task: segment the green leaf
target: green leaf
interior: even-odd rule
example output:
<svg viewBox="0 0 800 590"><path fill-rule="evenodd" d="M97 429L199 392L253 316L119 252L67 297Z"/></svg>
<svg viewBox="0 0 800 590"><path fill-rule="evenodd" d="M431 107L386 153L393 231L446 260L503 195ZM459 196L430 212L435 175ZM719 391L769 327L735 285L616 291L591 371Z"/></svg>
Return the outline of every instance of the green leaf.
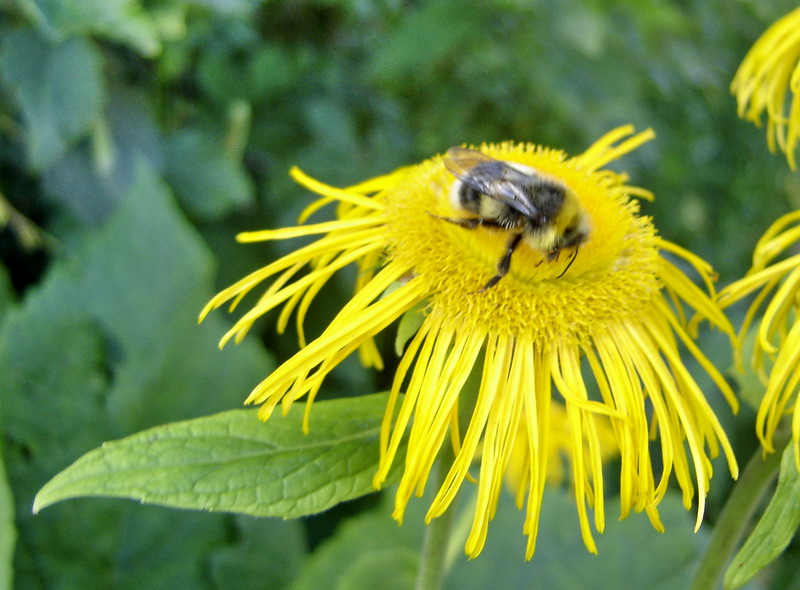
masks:
<svg viewBox="0 0 800 590"><path fill-rule="evenodd" d="M5 435L9 440L4 449L10 480L32 478L37 474L39 486L45 476L35 472L57 469L70 459L70 454L86 452L97 444L97 437L110 436L111 431L103 415L103 393L108 384L103 363L103 338L93 324L62 309L60 313L49 313L40 290L28 297L22 306L9 312L0 331L0 372L4 377L0 382L0 393Z"/></svg>
<svg viewBox="0 0 800 590"><path fill-rule="evenodd" d="M241 164L227 154L221 142L205 129L192 128L174 134L168 141L166 175L182 202L192 214L206 220L214 220L253 201L253 187Z"/></svg>
<svg viewBox="0 0 800 590"><path fill-rule="evenodd" d="M268 518L236 517L237 546L221 548L211 556L211 575L217 587L227 590L251 590L255 588L267 588L272 589L285 588L295 576L306 554L305 528L301 519L283 520Z"/></svg>
<svg viewBox="0 0 800 590"><path fill-rule="evenodd" d="M590 554L582 543L573 495L568 490L547 488L545 494L536 553L530 562L524 560L526 538L522 533L524 512L517 509L510 493L504 489L500 494L497 512L489 527L487 542L481 555L469 561L464 553L464 543L471 523L475 488L466 483L458 499L450 508L457 511L446 560L447 571L443 585L444 590L484 590L488 588L545 588L552 590L583 588L645 588L659 590L685 590L706 539L705 532L693 533L693 516L683 508L680 494L668 493L658 508L667 532L657 533L643 514L633 514L621 522L613 519L619 512L619 499L606 499L607 521L605 534L595 536L600 556ZM331 588L352 590L396 584L393 588L414 588L418 555L423 539L425 513L432 497L428 488L425 498L410 501L400 527L391 517L394 499L391 489L378 509L351 519L311 556L291 586L290 590L311 590L317 588ZM383 560L383 556L393 551L399 558L393 565ZM639 552L631 559L633 547L647 547ZM360 586L349 580L371 581Z"/></svg>
<svg viewBox="0 0 800 590"><path fill-rule="evenodd" d="M245 40L230 40L222 47L220 43L206 47L207 51L199 56L197 67L198 83L203 91L220 103L225 104L237 99L258 102L276 96L290 89L292 83L296 82L298 65L293 55L278 45L258 43L249 38Z"/></svg>
<svg viewBox="0 0 800 590"><path fill-rule="evenodd" d="M0 456L0 590L10 590L13 586L13 560L14 550L17 534L14 522L14 508L12 494L6 475L4 460Z"/></svg>
<svg viewBox="0 0 800 590"><path fill-rule="evenodd" d="M484 31L485 19L481 5L474 5L465 11L463 3L456 0L440 0L418 5L415 11L411 13L378 44L371 53L372 57L367 71L372 78L381 84L406 85L409 76L416 77L431 73L437 64L450 55L457 55L459 46L473 46L474 38L480 38Z"/></svg>
<svg viewBox="0 0 800 590"><path fill-rule="evenodd" d="M77 553L65 555L57 568L50 571L58 577L53 586L63 582L61 576L65 573L73 573L71 585L64 584L63 588L113 588L123 590L167 590L179 588L209 588L207 556L214 550L229 542L230 527L225 516L171 510L150 506L123 505L119 503L107 502L106 510L117 516L110 522L98 522L97 537L89 537L102 548L108 543L113 552L98 564L74 565ZM94 514L93 506L102 502L84 502L75 502L73 516L79 517L83 514ZM63 514L65 505L51 509L59 516ZM99 568L104 575L105 580L95 573ZM87 556L95 557L90 551ZM44 515L36 515L37 520ZM73 531L71 538L77 536Z"/></svg>
<svg viewBox="0 0 800 590"><path fill-rule="evenodd" d="M16 579L34 579L76 586L81 583L91 587L104 587L106 570L97 566L115 552L109 545L108 532L119 528L121 510L110 511L104 506L90 507L67 506L65 510L56 509L50 514L34 518L30 511L35 491L73 457L90 449L112 432L103 416L102 392L107 385L102 359L102 340L95 327L67 314L48 313L42 306L41 290L30 293L20 307L9 312L0 331L0 396L3 418L4 453L9 479L13 489L19 538L15 561ZM88 563L84 568L76 565L75 555L81 555L80 563ZM80 541L93 538L91 545Z"/></svg>
<svg viewBox="0 0 800 590"><path fill-rule="evenodd" d="M86 134L101 110L104 97L100 57L92 44L82 39L70 39L54 46L28 31L15 31L6 38L0 60L0 69L6 82L14 91L21 108L26 127L29 166L35 170L46 168L55 162L79 139Z"/></svg>
<svg viewBox="0 0 800 590"><path fill-rule="evenodd" d="M222 14L242 16L248 16L261 4L263 0L193 0L194 3L206 6Z"/></svg>
<svg viewBox="0 0 800 590"><path fill-rule="evenodd" d="M255 410L236 410L201 418L159 426L104 445L90 452L51 480L36 496L34 512L62 500L85 496L102 496L128 498L166 506L290 518L318 513L344 501L373 492L372 481L378 462L378 436L388 394L374 395L315 403L312 412L310 433L302 433L303 405L297 403L286 417L275 416L265 424L257 419Z"/></svg>
<svg viewBox="0 0 800 590"><path fill-rule="evenodd" d="M103 396L108 384L103 360L104 346L96 327L64 312L50 314L45 299L38 292L11 314L3 326L0 344L0 398L3 402L6 463L16 502L16 516L20 539L14 559L18 587L30 587L25 581L38 580L41 587L77 588L162 589L181 587L201 588L204 579L203 560L198 558L226 541L223 516L180 512L112 502L76 502L58 506L37 517L30 512L35 490L71 459L93 447L112 433Z"/></svg>
<svg viewBox="0 0 800 590"><path fill-rule="evenodd" d="M800 526L800 477L797 470L792 444L789 444L783 453L777 487L774 495L757 525L736 556L725 574L724 585L726 589L739 588L779 555L789 544Z"/></svg>
<svg viewBox="0 0 800 590"><path fill-rule="evenodd" d="M238 406L250 388L275 365L254 338L220 352L216 344L227 325L221 315L197 326L197 312L212 294L213 274L212 259L198 234L189 226L165 184L140 159L133 163L131 187L117 210L100 228L60 230L61 247L39 284L26 290L24 299L7 310L0 328L0 400L7 469L14 493L19 540L15 556L16 580L41 580L41 587L138 588L208 587L207 555L231 543L229 517L98 500L63 503L34 517L30 512L36 491L78 457L108 440L163 422L202 415Z"/></svg>
<svg viewBox="0 0 800 590"><path fill-rule="evenodd" d="M425 319L424 311L428 302L421 302L403 314L398 325L395 343L395 351L398 356L402 356L406 344L418 331Z"/></svg>
<svg viewBox="0 0 800 590"><path fill-rule="evenodd" d="M46 295L50 309L73 314L80 311L101 327L110 347L108 362L115 377L106 401L120 432L129 433L155 424L204 415L239 405L253 385L274 366L272 360L251 340L220 352L216 344L226 328L225 318L218 314L197 326L197 312L211 296L212 260L205 246L183 217L168 188L147 164L138 159L134 168L130 191L113 217L74 248L70 260L53 268Z"/></svg>
<svg viewBox="0 0 800 590"><path fill-rule="evenodd" d="M136 166L145 160L152 170L162 172L164 156L163 143L147 95L130 87L113 86L102 118L95 127L92 145L79 145L42 173L42 185L47 195L59 201L77 218L88 225L97 225L108 218L116 209L131 191L136 180ZM101 128L106 133L98 133Z"/></svg>
<svg viewBox="0 0 800 590"><path fill-rule="evenodd" d="M722 510L715 515L714 528L692 581L691 590L704 590L721 586L726 567L728 566L735 549L740 546L743 536L752 529L753 516L762 504L768 490L771 489L779 471L781 457L774 453L764 457L760 448L755 450L740 473L735 486L729 491ZM774 442L783 448L788 440L787 432L778 432ZM719 504L712 500L711 505ZM717 457L718 464L722 457Z"/></svg>
<svg viewBox="0 0 800 590"><path fill-rule="evenodd" d="M40 29L53 40L60 41L72 36L89 35L98 35L127 44L145 56L152 57L160 51L160 40L158 39L156 26L137 0L18 0L19 6Z"/></svg>
<svg viewBox="0 0 800 590"><path fill-rule="evenodd" d="M614 519L620 510L618 498L606 499L606 528L603 534L594 534L600 556L591 555L586 549L581 539L574 498L567 490L547 489L545 493L536 551L530 563L524 560L525 538L522 534L524 512L517 510L509 493L503 492L496 518L490 523L487 543L481 556L469 561L461 551L462 539L453 540L458 546L452 549L458 555L444 584L444 589L531 588L531 578L535 576L535 587L553 590L581 588L646 588L656 590L685 590L705 537L704 533L693 534L693 516L683 508L679 493L668 493L658 507L666 532L662 534L655 531L644 514L636 513L621 521ZM647 551L637 551L633 559L631 550L645 546ZM471 507L473 500L465 504Z"/></svg>
<svg viewBox="0 0 800 590"><path fill-rule="evenodd" d="M381 550L371 550L363 552L357 555L349 562L339 578L336 585L331 587L335 590L359 590L367 588L379 588L383 590L409 590L414 587L419 561L418 551L408 548L401 547Z"/></svg>
<svg viewBox="0 0 800 590"><path fill-rule="evenodd" d="M391 517L394 500L393 490L388 490L379 508L350 519L339 528L336 533L313 553L291 585L289 590L315 590L321 588L329 588L338 590L370 588L389 588L401 590L413 589L419 562L419 553L423 537L423 501L412 502L407 509L403 525L399 526ZM395 555L397 559L386 559L391 555Z"/></svg>
<svg viewBox="0 0 800 590"><path fill-rule="evenodd" d="M15 297L14 290L7 270L4 265L0 264L0 319L2 316L14 301Z"/></svg>
<svg viewBox="0 0 800 590"><path fill-rule="evenodd" d="M750 408L754 411L758 410L765 393L766 387L765 383L753 369L750 361L758 334L758 326L753 326L745 335L740 353L744 365L742 371L734 364L728 369L728 373L736 380L739 387L739 398ZM764 367L763 372L768 375L771 371L772 361L767 354L763 357Z"/></svg>
<svg viewBox="0 0 800 590"><path fill-rule="evenodd" d="M780 559L775 563L775 567L770 569L769 576L772 589L789 590L800 590L800 558L793 552L785 552Z"/></svg>

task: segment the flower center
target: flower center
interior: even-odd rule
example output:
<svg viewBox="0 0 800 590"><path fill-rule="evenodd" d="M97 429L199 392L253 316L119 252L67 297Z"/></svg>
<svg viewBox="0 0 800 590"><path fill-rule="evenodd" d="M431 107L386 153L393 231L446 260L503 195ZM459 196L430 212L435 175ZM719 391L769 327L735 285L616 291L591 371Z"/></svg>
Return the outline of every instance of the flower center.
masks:
<svg viewBox="0 0 800 590"><path fill-rule="evenodd" d="M390 220L387 224L387 237L392 258L409 268L418 280L425 281L432 296L432 313L442 314L444 321L466 329L531 334L543 344L556 337L581 340L601 323L637 315L661 288L658 278L660 260L655 231L649 219L638 215L638 205L626 194L622 177L608 171L582 171L579 158L567 160L562 152L521 145L484 146L482 151L492 158L528 166L572 190L587 222L587 238L576 246L565 247L556 255L538 246L543 240L531 238L529 229L482 226L470 228L447 220L481 218L481 214L457 209L450 196L454 182L460 182L445 168L441 158L433 158L408 171L407 176L383 194ZM481 293L481 289L496 273L514 235L523 234L511 257L508 273L495 285ZM564 232L565 224L556 218L544 231Z"/></svg>

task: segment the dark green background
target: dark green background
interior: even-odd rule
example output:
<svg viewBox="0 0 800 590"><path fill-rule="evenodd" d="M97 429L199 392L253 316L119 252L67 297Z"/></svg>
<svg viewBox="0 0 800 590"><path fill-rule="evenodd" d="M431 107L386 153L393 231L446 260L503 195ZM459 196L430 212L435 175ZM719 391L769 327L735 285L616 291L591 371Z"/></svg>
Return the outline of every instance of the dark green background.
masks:
<svg viewBox="0 0 800 590"><path fill-rule="evenodd" d="M727 85L748 48L770 23L796 6L791 0L432 1L84 0L1 0L0 5L0 194L7 221L0 234L0 413L5 464L12 499L0 511L0 551L16 538L16 552L0 554L0 583L13 575L18 588L291 588L335 587L408 588L416 567L420 515L411 514L399 530L376 499L349 504L319 518L285 522L175 511L110 500L75 500L30 515L33 494L52 476L98 444L150 426L236 407L255 383L297 347L293 336L275 337L272 318L263 319L242 346L215 349L227 321L219 312L197 328L196 313L214 292L293 246L234 244L238 231L291 224L310 197L286 176L292 164L335 186L352 183L426 158L455 144L510 139L540 143L579 153L606 131L623 123L656 130L657 139L613 166L658 196L643 206L665 237L707 258L720 272L722 286L744 273L757 237L778 215L800 205L800 179L780 156L769 155L763 131L739 119ZM658 555L638 587L682 588L704 536L685 537L693 515L676 511L667 536L637 532L645 517L629 519L630 532L602 543L600 559L585 554L573 516L544 520L539 556L530 564L522 563L521 515L502 511L491 533L485 557L457 569L448 583L455 587L568 588L606 574L607 587L620 587L633 572L624 559L633 551ZM350 363L328 382L324 395L378 391L387 381ZM346 276L334 283L309 323L314 334L350 292ZM745 411L730 431L738 450L753 448L752 412ZM710 527L729 484L720 465L706 525ZM708 353L724 366L730 361L725 343L709 337ZM554 493L554 507L570 502ZM790 553L781 568L794 570ZM391 358L391 337L382 343Z"/></svg>

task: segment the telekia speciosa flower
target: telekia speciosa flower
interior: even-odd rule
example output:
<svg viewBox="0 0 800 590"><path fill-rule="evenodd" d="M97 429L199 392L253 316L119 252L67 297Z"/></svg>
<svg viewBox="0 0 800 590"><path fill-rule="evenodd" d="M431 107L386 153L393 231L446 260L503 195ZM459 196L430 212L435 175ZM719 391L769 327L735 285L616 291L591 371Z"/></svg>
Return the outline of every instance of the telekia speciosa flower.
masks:
<svg viewBox="0 0 800 590"><path fill-rule="evenodd" d="M710 376L733 407L737 405L729 386L692 340L686 317L698 316L731 335L733 329L712 298L711 268L699 258L659 237L650 219L640 215L637 198L651 195L627 184L627 176L602 167L652 138L650 130L634 135L631 127L611 131L578 157L531 144L501 143L456 150L348 188L334 188L293 170L295 180L321 197L302 214L301 223L327 204L335 205L336 220L239 235L240 242L319 236L316 240L271 263L216 295L202 314L231 301L234 305L262 282L271 281L252 309L246 312L222 340L241 339L258 317L281 305L280 329L295 312L302 343L299 351L254 388L247 402L261 404L260 417L266 420L280 402L285 410L295 401L305 398L307 413L328 372L357 350L364 365L383 367L374 337L411 313L418 319L395 371L380 441L380 464L373 483L381 488L403 440L407 442L405 464L396 494L394 517L400 521L412 495L421 495L442 446L451 446L453 458L428 510L427 521L445 513L462 485L475 485L477 498L465 552L472 557L481 552L504 480L511 471L527 537L527 558L532 557L553 439L563 440L563 419L556 434L552 415L566 414L572 481L584 542L594 552L591 519L597 532L604 528L604 447L609 437L619 451L622 515L643 510L659 529L658 505L674 475L688 508L697 496L699 526L711 475L711 460L722 448L734 477L738 473L731 447L704 394L684 364L680 352L690 355ZM350 265L358 267L353 294L321 334L306 342L301 323L331 275ZM693 269L705 286L699 288L680 268ZM554 414L550 408L557 403L565 408Z"/></svg>
<svg viewBox="0 0 800 590"><path fill-rule="evenodd" d="M777 147L786 154L790 167L796 169L795 153L800 137L800 7L778 20L757 40L742 62L731 84L731 89L737 100L739 116L760 125L764 113L767 120L767 138L770 151L775 152Z"/></svg>
<svg viewBox="0 0 800 590"><path fill-rule="evenodd" d="M770 226L755 247L752 266L746 276L726 287L720 294L720 303L726 307L753 293L758 293L751 304L740 329L740 345L748 340L747 335L752 330L754 337L750 361L754 369L766 384L766 390L759 406L756 422L757 434L766 452L775 452L773 441L779 426L787 414L791 415L792 435L796 465L800 469L800 356L800 323L797 319L800 305L800 254L796 254L800 239L800 210L781 217ZM756 315L763 309L763 316L756 322ZM741 345L737 357L741 366Z"/></svg>

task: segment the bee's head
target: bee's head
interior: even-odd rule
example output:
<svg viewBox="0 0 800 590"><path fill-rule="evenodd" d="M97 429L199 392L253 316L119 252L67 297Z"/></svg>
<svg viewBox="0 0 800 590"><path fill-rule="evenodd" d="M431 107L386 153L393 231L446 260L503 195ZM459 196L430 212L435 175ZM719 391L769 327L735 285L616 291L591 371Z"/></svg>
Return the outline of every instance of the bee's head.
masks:
<svg viewBox="0 0 800 590"><path fill-rule="evenodd" d="M589 224L587 215L581 206L577 196L572 190L568 189L565 192L565 197L560 211L554 222L555 229L558 236L557 240L559 248L566 248L578 245L584 242L589 237Z"/></svg>

